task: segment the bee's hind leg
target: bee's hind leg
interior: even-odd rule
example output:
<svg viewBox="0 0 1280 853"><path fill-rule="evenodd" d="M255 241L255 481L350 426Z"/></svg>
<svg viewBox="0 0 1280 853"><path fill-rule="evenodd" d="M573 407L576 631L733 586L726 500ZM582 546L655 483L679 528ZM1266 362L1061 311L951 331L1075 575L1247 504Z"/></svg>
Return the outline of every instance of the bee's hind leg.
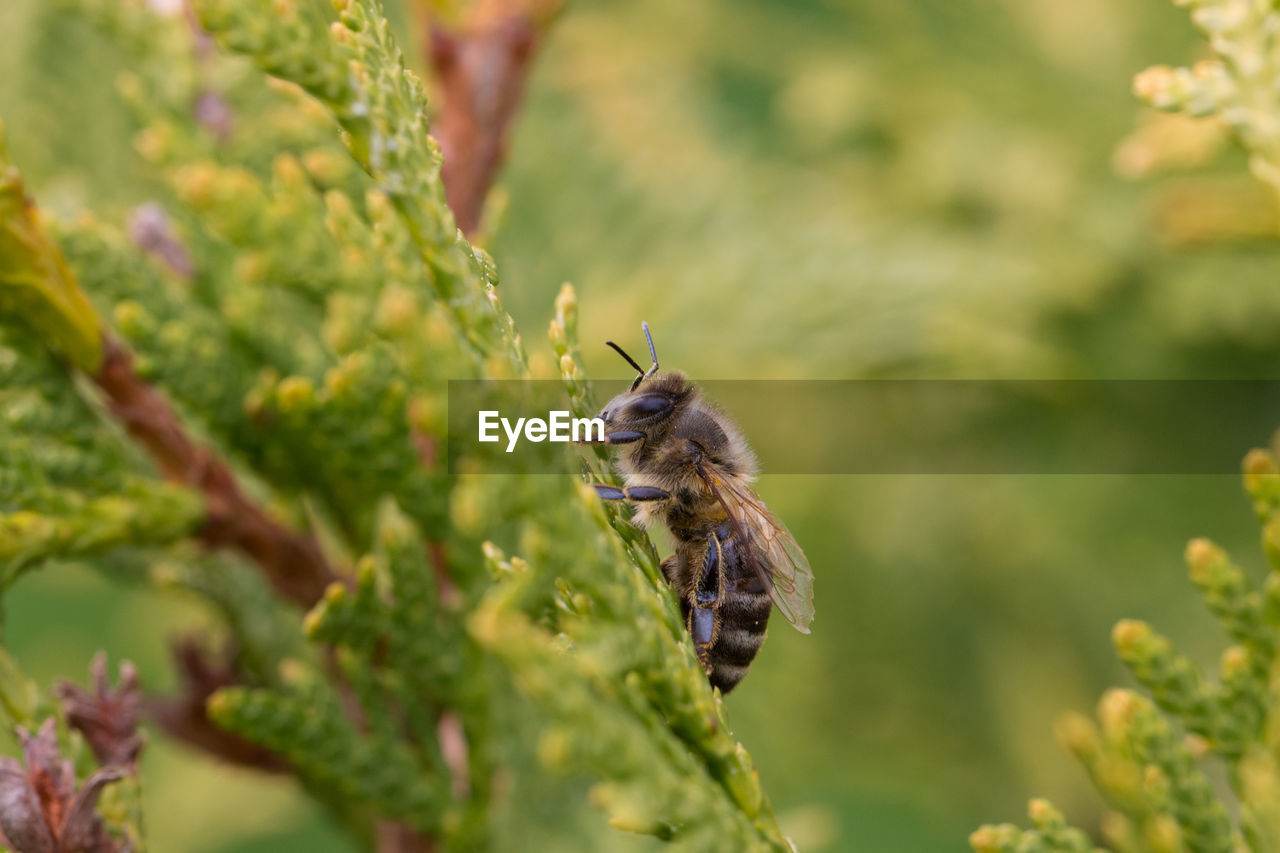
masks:
<svg viewBox="0 0 1280 853"><path fill-rule="evenodd" d="M723 583L720 545L715 536L710 534L707 539L707 548L703 556L701 569L695 577L692 599L685 614L687 628L694 642L697 655L705 670L710 674L711 663L709 658L711 647L715 645L720 627L719 608Z"/></svg>
<svg viewBox="0 0 1280 853"><path fill-rule="evenodd" d="M603 484L592 484L598 495L604 500L611 500L637 502L665 500L671 497L670 493L661 488L646 486L639 486L626 488Z"/></svg>

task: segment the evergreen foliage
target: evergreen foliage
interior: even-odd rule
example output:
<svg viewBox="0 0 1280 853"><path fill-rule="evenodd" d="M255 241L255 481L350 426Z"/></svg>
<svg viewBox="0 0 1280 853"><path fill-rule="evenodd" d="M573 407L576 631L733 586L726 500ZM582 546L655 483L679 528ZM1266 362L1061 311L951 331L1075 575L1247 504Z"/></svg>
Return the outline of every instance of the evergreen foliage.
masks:
<svg viewBox="0 0 1280 853"><path fill-rule="evenodd" d="M1098 703L1097 723L1077 713L1063 717L1058 726L1059 741L1080 761L1109 808L1102 827L1108 845L1119 853L1258 853L1280 849L1277 794L1280 790L1276 735L1280 721L1280 698L1277 694L1276 648L1280 630L1280 473L1275 450L1254 449L1244 460L1244 483L1262 527L1262 543L1272 569L1258 585L1217 546L1205 539L1193 539L1185 549L1190 579L1232 643L1222 651L1217 678L1210 677L1145 622L1125 619L1114 627L1112 638L1117 654L1150 698L1126 689L1109 690ZM1251 171L1274 189L1280 186L1277 164L1277 63L1280 53L1275 41L1280 15L1273 3L1244 0L1182 0L1215 54L1190 68L1152 67L1136 77L1134 92L1156 108L1224 121L1249 153ZM1067 827L1061 815L1042 800L1033 800L1030 811L1035 828L1023 831L1009 824L979 828L969 840L977 853L1090 850L1085 833ZM1218 790L1203 765L1218 764L1223 768L1232 793Z"/></svg>
<svg viewBox="0 0 1280 853"><path fill-rule="evenodd" d="M181 657L188 691L157 714L170 733L233 761L289 771L367 848L480 850L494 843L492 823L511 797L511 757L527 753L547 773L587 774L596 780L590 796L618 829L654 835L688 851L788 850L745 748L735 740L722 701L708 688L646 535L571 477L451 476L443 464L448 379L533 377L515 324L502 309L495 264L458 230L445 200L439 149L427 132L433 109L399 53L378 0L337 3L335 12L303 1L199 0L198 24L140 0L78 0L70 5L127 50L133 70L119 86L140 125L136 146L168 190L166 205L138 210L127 229L94 219L48 224L24 195L13 163L0 190L0 430L0 552L5 582L70 558L204 597L226 618L227 660L190 648ZM574 294L566 285L550 335L575 410L594 412L577 353ZM15 725L35 719L33 689L7 660L0 693ZM142 843L136 826L116 833Z"/></svg>

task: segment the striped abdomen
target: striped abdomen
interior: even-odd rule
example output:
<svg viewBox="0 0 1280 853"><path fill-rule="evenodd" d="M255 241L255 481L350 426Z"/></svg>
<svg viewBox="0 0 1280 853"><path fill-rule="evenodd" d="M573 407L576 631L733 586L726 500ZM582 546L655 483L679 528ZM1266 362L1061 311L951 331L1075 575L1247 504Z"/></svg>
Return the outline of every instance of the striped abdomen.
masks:
<svg viewBox="0 0 1280 853"><path fill-rule="evenodd" d="M681 538L674 560L664 561L664 570L681 597L682 614L712 685L726 694L742 679L763 642L772 604L766 585L753 566L732 525L722 522L710 530Z"/></svg>

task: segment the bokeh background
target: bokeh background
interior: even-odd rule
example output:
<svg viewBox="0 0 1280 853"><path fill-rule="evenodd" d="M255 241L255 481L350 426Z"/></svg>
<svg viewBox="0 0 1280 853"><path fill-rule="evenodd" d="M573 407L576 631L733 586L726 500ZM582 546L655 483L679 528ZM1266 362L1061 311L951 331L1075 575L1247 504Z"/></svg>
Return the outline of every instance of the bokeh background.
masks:
<svg viewBox="0 0 1280 853"><path fill-rule="evenodd" d="M1280 252L1271 202L1246 174L1243 156L1213 128L1146 116L1128 94L1131 75L1154 62L1191 62L1201 47L1184 11L1163 0L646 0L573 0L539 58L502 181L505 215L493 244L506 301L537 357L550 358L541 336L561 281L577 285L587 341L615 338L639 350L638 321L653 323L665 362L701 378L1274 378L1280 361ZM764 477L760 490L805 547L817 575L817 620L810 638L777 626L745 683L728 699L737 734L751 750L780 817L804 850L961 851L977 823L1021 818L1028 795L1045 794L1088 827L1099 807L1082 774L1052 740L1052 722L1061 709L1090 709L1105 686L1128 681L1111 654L1107 631L1123 615L1150 620L1208 666L1223 642L1186 579L1180 552L1189 536L1208 535L1261 575L1257 529L1235 476ZM130 147L134 128L112 89L123 62L114 47L49 0L0 0L0 106L16 157L43 206L64 217L89 209L116 221L160 191ZM153 689L170 683L164 638L211 616L189 602L114 584L76 566L28 577L6 596L5 642L41 682L81 673L94 649L134 658ZM230 770L154 739L145 756L149 830L156 851L344 851L352 848L291 783ZM646 850L656 846L602 829L603 820L583 804L567 813L517 814L547 849ZM600 344L585 353L593 376L623 377L622 364ZM414 43L403 3L387 0L406 45Z"/></svg>

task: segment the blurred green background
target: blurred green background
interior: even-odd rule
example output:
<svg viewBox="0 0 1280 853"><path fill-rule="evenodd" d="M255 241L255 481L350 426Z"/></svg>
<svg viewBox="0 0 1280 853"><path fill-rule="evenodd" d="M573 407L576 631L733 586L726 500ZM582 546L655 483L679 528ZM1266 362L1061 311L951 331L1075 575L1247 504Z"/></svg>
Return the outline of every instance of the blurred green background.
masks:
<svg viewBox="0 0 1280 853"><path fill-rule="evenodd" d="M574 0L539 57L501 186L510 199L494 245L506 301L538 358L555 291L567 279L578 287L591 374L619 378L627 372L602 342L610 337L638 349L638 321L652 322L665 364L704 378L1274 378L1280 359L1280 252L1270 205L1231 146L1191 169L1150 175L1159 152L1212 130L1148 124L1128 92L1131 75L1152 63L1193 61L1201 47L1183 11L1162 0L703 0ZM1021 818L1028 795L1045 794L1086 827L1098 806L1082 774L1054 743L1050 729L1059 710L1092 707L1103 687L1127 680L1110 652L1108 629L1122 615L1151 620L1207 666L1224 642L1186 579L1180 552L1189 536L1209 535L1261 574L1257 529L1236 477L765 477L760 490L805 547L817 575L817 618L810 638L777 626L746 681L728 700L737 733L753 753L775 807L803 850L960 851L979 822ZM43 206L66 217L88 208L116 222L158 190L131 149L132 123L112 92L121 55L86 26L42 0L0 0L0 106L16 157ZM113 586L89 569L69 567L26 578L7 599L5 640L40 681L81 676L95 648L133 658L156 690L170 683L164 639L211 616L174 598ZM291 784L227 769L154 738L145 756L149 830L156 851L349 850L349 846ZM651 843L611 833L585 804L575 813L530 814L530 849L651 849ZM393 1L388 6L409 45L406 10Z"/></svg>

